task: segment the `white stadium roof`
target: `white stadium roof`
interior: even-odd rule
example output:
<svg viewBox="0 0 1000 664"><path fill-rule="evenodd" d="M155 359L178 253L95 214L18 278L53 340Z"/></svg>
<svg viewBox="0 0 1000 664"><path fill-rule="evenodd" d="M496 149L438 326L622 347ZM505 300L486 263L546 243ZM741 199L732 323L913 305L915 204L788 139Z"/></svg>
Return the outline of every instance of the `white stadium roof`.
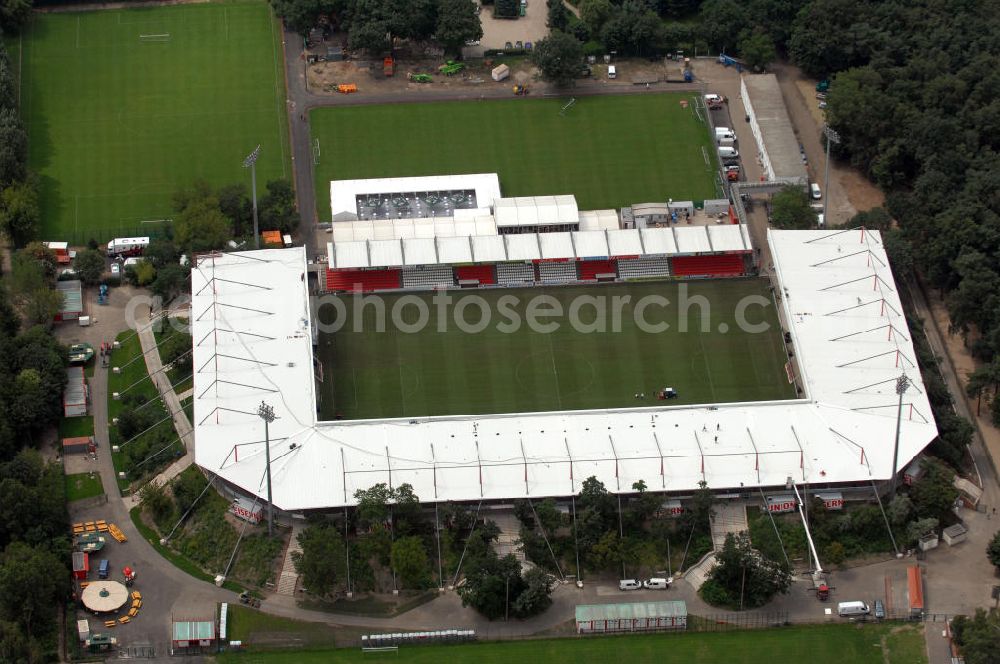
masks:
<svg viewBox="0 0 1000 664"><path fill-rule="evenodd" d="M494 212L497 228L509 227L574 224L580 223L580 216L575 197L571 195L559 195L555 196L546 196L497 198L494 202Z"/></svg>
<svg viewBox="0 0 1000 664"><path fill-rule="evenodd" d="M593 474L613 492L631 492L632 483L641 479L652 489L689 493L703 479L711 488L784 487L787 478L818 484L860 483L889 478L896 421L895 380L903 371L914 383L904 395L898 469L904 468L937 434L902 310L879 234L856 231L771 231L768 237L781 290L781 305L806 391L806 398L789 401L566 412L325 422L316 422L313 388L313 364L303 248L266 250L200 258L192 273L192 321L194 342L196 462L252 495L265 496L263 424L255 413L262 399L273 405L277 417L270 430L274 502L282 510L329 508L353 503L353 492L380 483L410 483L423 501L562 496L578 492L583 480Z"/></svg>
<svg viewBox="0 0 1000 664"><path fill-rule="evenodd" d="M721 224L712 226L691 226L634 230L594 230L590 231L461 236L444 235L432 239L421 236L416 239L392 240L336 241L328 244L329 268L346 269L466 263L488 263L514 261L580 259L651 255L674 255L728 251L734 252L751 250L748 232L744 226Z"/></svg>

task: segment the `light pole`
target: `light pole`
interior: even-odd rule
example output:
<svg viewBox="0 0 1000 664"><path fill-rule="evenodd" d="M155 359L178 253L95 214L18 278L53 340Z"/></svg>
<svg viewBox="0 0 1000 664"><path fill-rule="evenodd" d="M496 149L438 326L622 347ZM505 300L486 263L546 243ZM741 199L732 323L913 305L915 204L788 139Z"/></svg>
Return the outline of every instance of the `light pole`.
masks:
<svg viewBox="0 0 1000 664"><path fill-rule="evenodd" d="M822 132L826 138L826 154L823 211L824 225L827 224L827 212L829 197L829 178L830 146L831 143L840 143L841 139L839 134L828 125L824 124Z"/></svg>
<svg viewBox="0 0 1000 664"><path fill-rule="evenodd" d="M901 374L896 381L895 390L898 396L897 421L891 471L891 481L890 500L895 497L897 486L897 468L899 445L901 429L901 416L903 397L911 382L905 374Z"/></svg>
<svg viewBox="0 0 1000 664"><path fill-rule="evenodd" d="M256 192L255 165L260 153L261 147L259 144L243 161L243 167L251 169L252 187L252 203L254 230L255 248L260 249L260 238L258 226L258 216Z"/></svg>
<svg viewBox="0 0 1000 664"><path fill-rule="evenodd" d="M264 420L265 426L265 452L267 495L268 506L267 510L268 514L268 533L269 537L273 535L273 511L272 494L271 471L269 440L269 424L275 420L273 407L262 401L257 412L260 418Z"/></svg>

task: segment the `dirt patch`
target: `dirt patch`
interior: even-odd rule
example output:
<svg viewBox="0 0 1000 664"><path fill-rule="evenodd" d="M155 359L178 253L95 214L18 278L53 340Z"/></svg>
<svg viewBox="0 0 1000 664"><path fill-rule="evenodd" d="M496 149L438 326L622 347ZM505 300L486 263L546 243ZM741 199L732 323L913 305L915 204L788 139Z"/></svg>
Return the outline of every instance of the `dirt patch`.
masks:
<svg viewBox="0 0 1000 664"><path fill-rule="evenodd" d="M510 89L513 84L527 84L542 90L545 86L537 81L538 70L527 58L517 57L467 61L462 72L449 76L441 74L438 69L443 63L439 57L415 60L400 60L396 62L394 76L388 77L384 76L381 62L357 60L315 63L307 67L307 82L310 92L319 95L338 96L337 84L355 84L359 95L393 95L408 91L416 96L422 93L445 90L464 91ZM501 62L507 64L511 70L510 77L500 82L492 81L491 70ZM412 80L411 75L430 76L429 83Z"/></svg>
<svg viewBox="0 0 1000 664"><path fill-rule="evenodd" d="M848 217L859 212L884 205L885 198L883 192L862 174L850 166L833 162L831 166L831 184L840 189L850 207L842 210ZM804 106L812 120L813 127L818 136L825 122L824 110L819 107L820 100L816 98L815 80L805 78L797 69L789 67L785 70L788 75L793 77L795 87L798 91ZM822 162L815 163L817 175L822 166ZM848 219L831 219L839 223Z"/></svg>

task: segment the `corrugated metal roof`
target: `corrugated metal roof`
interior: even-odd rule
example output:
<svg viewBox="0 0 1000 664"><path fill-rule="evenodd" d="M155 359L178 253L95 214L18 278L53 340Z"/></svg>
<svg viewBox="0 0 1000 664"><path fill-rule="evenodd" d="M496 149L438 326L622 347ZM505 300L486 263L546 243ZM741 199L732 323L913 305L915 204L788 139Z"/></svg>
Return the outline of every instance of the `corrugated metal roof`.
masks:
<svg viewBox="0 0 1000 664"><path fill-rule="evenodd" d="M60 308L60 313L81 313L83 309L82 304L82 286L80 281L77 280L61 281L56 282L56 290L64 296Z"/></svg>
<svg viewBox="0 0 1000 664"><path fill-rule="evenodd" d="M86 392L84 371L83 367L77 366L66 368L67 384L64 390L64 395L63 400L65 405L77 405L86 403Z"/></svg>
<svg viewBox="0 0 1000 664"><path fill-rule="evenodd" d="M686 602L678 600L669 601L591 605L577 605L575 613L577 622L588 622L598 620L622 620L652 618L687 617L687 611Z"/></svg>

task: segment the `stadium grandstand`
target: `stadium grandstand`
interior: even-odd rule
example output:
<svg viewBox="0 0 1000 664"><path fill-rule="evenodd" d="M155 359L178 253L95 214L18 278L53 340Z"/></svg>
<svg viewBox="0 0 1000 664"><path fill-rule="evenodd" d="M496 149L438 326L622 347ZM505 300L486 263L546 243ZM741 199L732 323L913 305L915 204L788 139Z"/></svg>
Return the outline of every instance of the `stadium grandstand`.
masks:
<svg viewBox="0 0 1000 664"><path fill-rule="evenodd" d="M683 499L703 481L718 492L785 492L789 481L809 483L811 489L848 489L886 480L909 464L937 434L880 234L857 229L840 231L769 231L771 272L785 342L796 358L785 367L800 391L794 399L672 405L670 400L626 408L321 421L317 414L316 326L305 276L308 269L304 248L199 255L192 272L192 331L194 339L196 463L220 477L235 494L266 497L264 424L256 412L262 400L273 406L276 419L269 425L274 506L289 513L353 505L355 491L378 484L410 484L423 501L510 501L521 498L564 497L578 492L584 479L594 475L613 493L631 493L634 481ZM335 221L323 287L328 290L407 292L446 288L596 283L637 278L733 276L753 271L753 250L744 226L728 223L626 229L611 225L609 215L581 213L577 230L499 234L494 215L479 207L472 218L456 213L448 221L417 219ZM899 404L895 386L901 373L911 381ZM891 469L898 411L900 415L898 464Z"/></svg>

